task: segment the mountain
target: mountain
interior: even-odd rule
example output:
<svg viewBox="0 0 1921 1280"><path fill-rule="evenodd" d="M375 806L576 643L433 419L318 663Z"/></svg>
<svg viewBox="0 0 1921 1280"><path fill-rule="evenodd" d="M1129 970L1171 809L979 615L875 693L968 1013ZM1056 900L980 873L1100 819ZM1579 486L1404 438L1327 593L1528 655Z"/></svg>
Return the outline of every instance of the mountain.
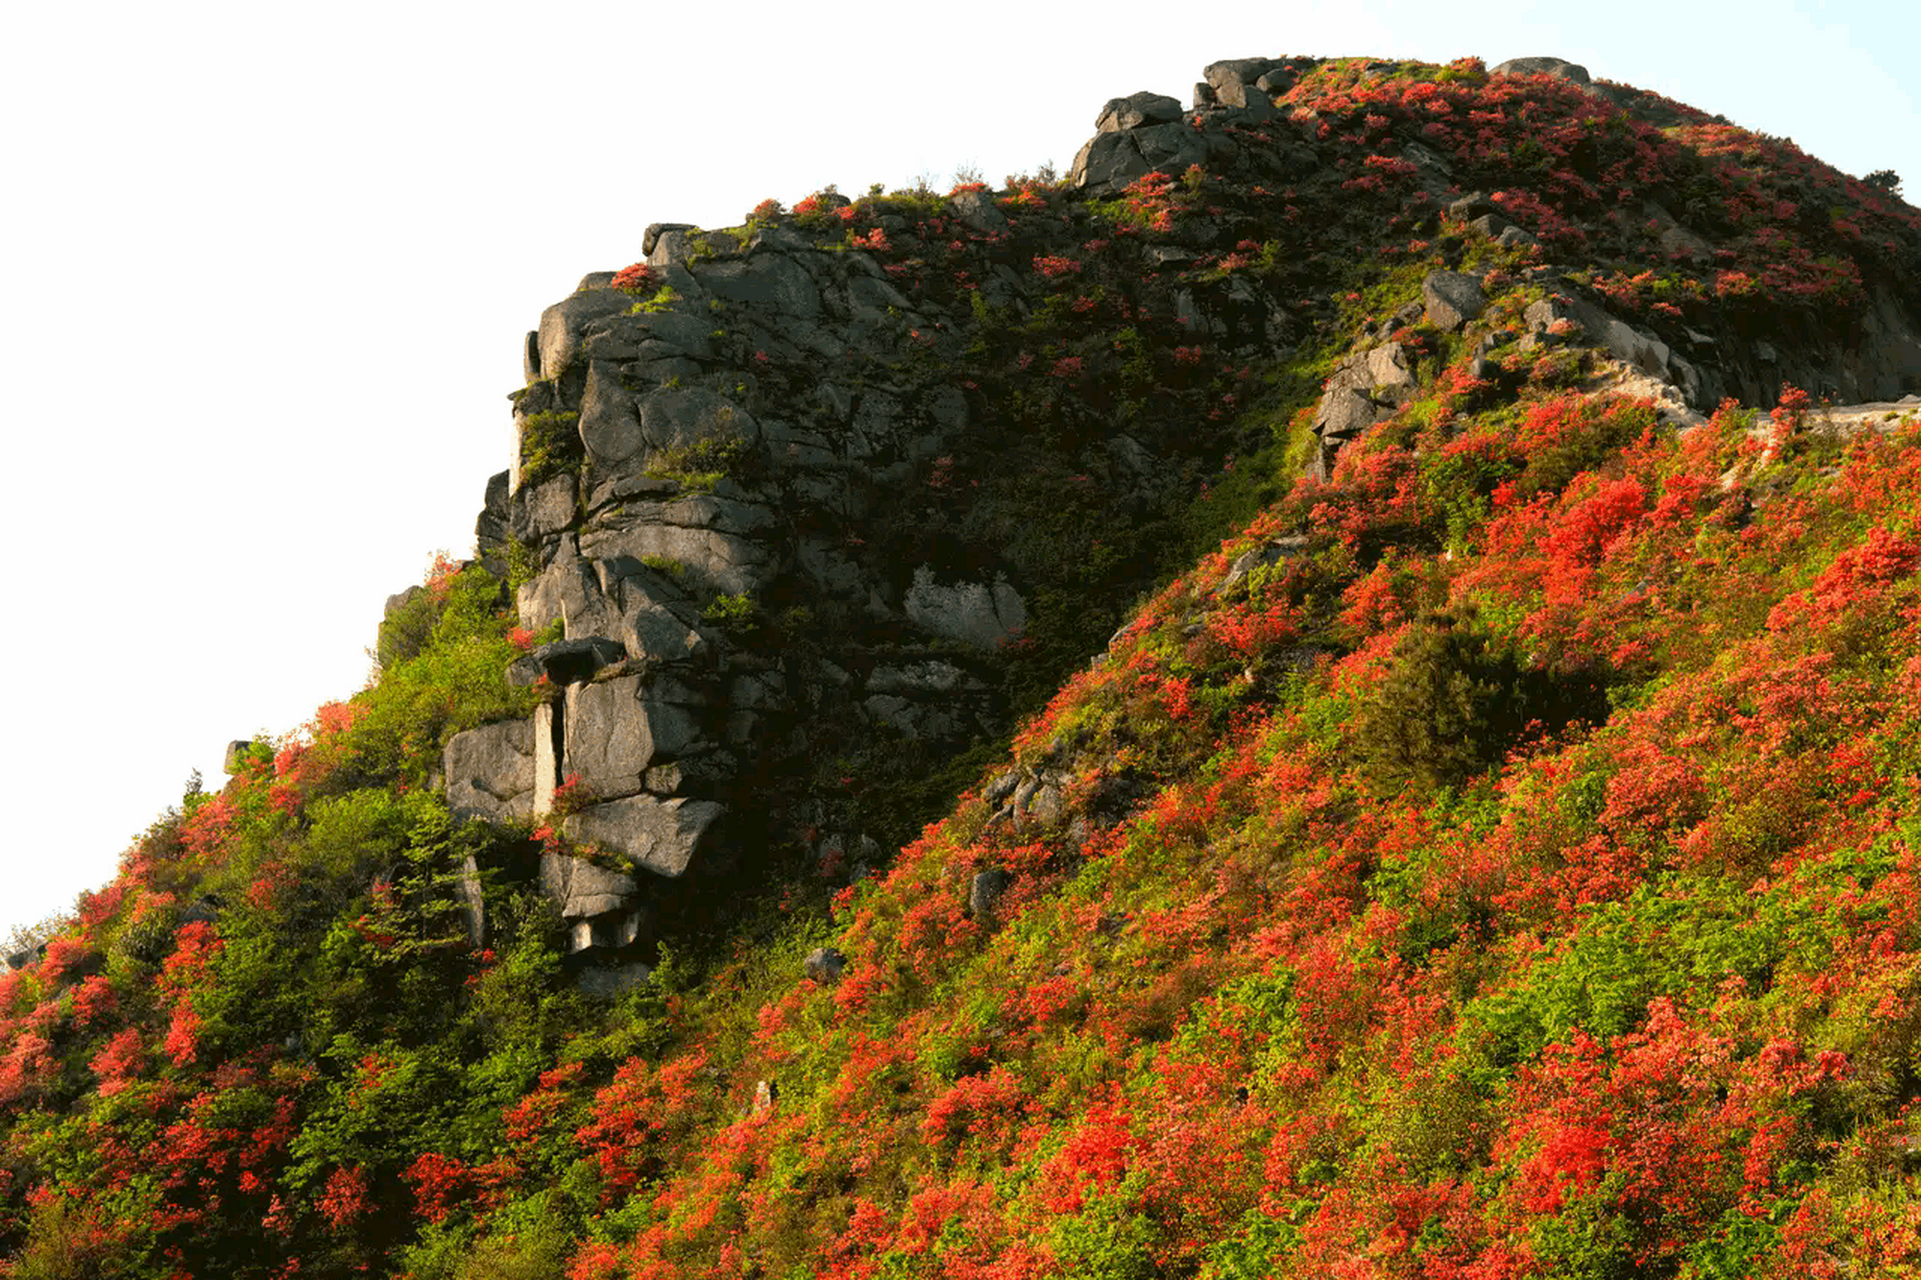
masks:
<svg viewBox="0 0 1921 1280"><path fill-rule="evenodd" d="M1921 920L1914 911L1921 566L1921 219L1888 173L1856 181L1775 140L1548 58L1500 66L1276 58L1213 63L1189 106L1148 92L1109 101L1069 175L761 204L739 228L650 227L638 263L590 274L530 332L510 468L487 483L474 554L388 601L375 683L278 742L235 742L221 789L190 791L124 855L120 874L0 973L0 1276L1522 1277L1899 1275L1920 1264Z"/></svg>

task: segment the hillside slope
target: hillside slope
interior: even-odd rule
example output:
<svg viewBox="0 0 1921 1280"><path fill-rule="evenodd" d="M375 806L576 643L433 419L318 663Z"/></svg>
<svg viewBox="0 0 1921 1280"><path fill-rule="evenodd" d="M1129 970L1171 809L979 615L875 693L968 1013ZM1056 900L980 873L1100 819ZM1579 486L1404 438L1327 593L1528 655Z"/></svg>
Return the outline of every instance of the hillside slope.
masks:
<svg viewBox="0 0 1921 1280"><path fill-rule="evenodd" d="M1249 58L1210 67L1193 111L1148 93L1110 102L1068 181L768 203L735 231L655 230L646 263L592 276L532 334L514 466L491 487L475 564L446 563L388 610L379 681L280 743L243 745L223 789L183 796L41 954L0 975L0 1276L1610 1276L1899 1275L1919 1266L1921 927L1915 904L1921 567L1921 213L1776 141L1572 69Z"/></svg>

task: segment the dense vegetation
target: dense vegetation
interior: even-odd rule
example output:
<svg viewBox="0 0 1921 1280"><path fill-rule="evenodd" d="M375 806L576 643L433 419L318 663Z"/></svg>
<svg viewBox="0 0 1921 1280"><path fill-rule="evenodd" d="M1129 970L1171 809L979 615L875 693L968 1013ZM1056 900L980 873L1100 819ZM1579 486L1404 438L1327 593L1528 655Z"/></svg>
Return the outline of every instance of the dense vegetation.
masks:
<svg viewBox="0 0 1921 1280"><path fill-rule="evenodd" d="M1088 319L1106 245L1032 269L1065 282L1046 342L983 322L978 370L1023 393L1021 426L1069 450L1079 414L1123 409L1157 378L1194 378L1237 429L1240 455L1179 527L1237 529L1151 596L1108 650L1069 678L974 785L873 879L774 883L713 933L668 943L650 984L607 1005L569 983L551 908L528 886L491 872L489 947L471 948L449 884L465 857L506 867L536 833L453 824L431 777L446 733L527 709L500 672L529 642L483 569L436 569L376 683L158 821L35 964L0 979L0 1276L837 1277L1688 1277L1909 1275L1921 1271L1921 913L1921 779L1914 766L1921 701L1921 423L1898 417L1845 437L1790 387L1767 421L1734 404L1681 432L1645 402L1593 393L1579 342L1505 345L1476 377L1474 347L1540 295L1527 270L1551 255L1642 320L1775 334L1841 321L1868 280L1914 291L1915 212L1792 151L1666 103L1663 129L1562 84L1452 68L1324 65L1287 96L1353 157L1287 193L1251 190L1222 175L1154 176L1107 209L1032 183L999 198L1149 238L1204 218L1245 243L1189 269L1344 287L1301 304L1313 335L1274 369L1223 370L1203 340L1177 356ZM1490 311L1463 336L1396 324L1433 362L1421 395L1342 453L1329 480L1294 479L1319 378L1353 338L1415 302L1426 271L1465 262L1490 276ZM1519 130L1540 152L1496 197L1542 236L1539 253L1499 249L1429 207L1383 144L1413 131L1473 177ZM1652 259L1619 195L1659 187L1717 247L1706 261ZM803 978L803 956L830 945L846 960L838 982ZM845 221L876 250L869 219L912 202L875 196ZM895 278L951 287L923 258ZM1046 779L1061 803L1010 805ZM999 892L969 907L982 871Z"/></svg>

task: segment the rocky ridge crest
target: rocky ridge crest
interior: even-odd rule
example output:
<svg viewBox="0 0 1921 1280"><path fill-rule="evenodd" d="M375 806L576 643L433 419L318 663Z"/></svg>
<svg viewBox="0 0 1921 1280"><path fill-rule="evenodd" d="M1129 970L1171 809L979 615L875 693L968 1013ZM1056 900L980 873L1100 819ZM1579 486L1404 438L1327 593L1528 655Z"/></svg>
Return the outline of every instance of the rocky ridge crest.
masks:
<svg viewBox="0 0 1921 1280"><path fill-rule="evenodd" d="M553 689L534 717L466 731L445 746L444 780L455 815L554 826L540 875L584 951L647 939L655 890L799 846L830 876L855 875L904 833L868 826L847 793L881 757L948 758L1008 727L1010 655L1092 613L1104 623L1169 560L1150 544L1089 591L1063 557L1099 553L1099 538L1047 536L1048 504L1070 486L1083 524L1171 532L1164 516L1223 480L1236 455L1271 445L1229 425L1263 394L1251 369L1328 359L1306 434L1296 431L1288 458L1325 480L1341 452L1434 385L1447 343L1472 344L1472 375L1493 385L1562 351L1585 384L1653 398L1666 420L1695 424L1725 396L1768 404L1783 383L1816 377L1732 319L1717 330L1619 313L1620 297L1563 255L1573 238L1549 206L1485 186L1491 164L1414 129L1373 137L1365 174L1389 175L1390 187L1356 186L1352 138L1331 129L1328 101L1294 93L1317 59L1248 57L1209 65L1189 107L1149 91L1107 102L1065 182L847 198L829 190L726 231L656 223L642 237L643 262L587 276L528 333L511 466L491 481L477 529L482 563L514 587L522 627L545 638L507 677ZM1857 328L1802 350L1836 400L1891 400L1921 385L1921 322L1891 280L1867 279ZM1433 236L1442 263L1416 275L1420 295L1345 331L1341 234ZM1558 59L1521 59L1462 79L1554 89L1617 130L1673 112ZM1668 261L1732 256L1649 196L1646 225ZM1339 63L1361 97L1402 73L1395 63ZM592 869L595 849L623 871Z"/></svg>

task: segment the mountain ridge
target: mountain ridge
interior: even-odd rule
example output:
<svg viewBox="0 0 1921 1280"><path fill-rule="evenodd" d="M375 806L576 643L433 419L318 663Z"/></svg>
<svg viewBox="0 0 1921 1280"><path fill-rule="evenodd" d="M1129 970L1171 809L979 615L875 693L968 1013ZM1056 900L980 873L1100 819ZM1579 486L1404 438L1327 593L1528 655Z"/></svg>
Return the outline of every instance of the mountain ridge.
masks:
<svg viewBox="0 0 1921 1280"><path fill-rule="evenodd" d="M38 961L1 978L5 1273L462 1274L1704 1274L1900 1263L1913 1014L1907 993L1908 735L1911 426L1921 215L1772 141L1580 76L1350 60L1244 59L1211 65L1191 111L1149 94L1108 103L1068 182L768 202L739 231L650 230L647 262L590 276L530 334L514 465L489 488L478 556L389 602L379 684L284 743L237 744L226 789L185 797ZM1673 982L1635 931L1681 949L1716 996ZM1821 417L1808 376L1876 407ZM1825 1006L1816 941L1856 984Z"/></svg>

